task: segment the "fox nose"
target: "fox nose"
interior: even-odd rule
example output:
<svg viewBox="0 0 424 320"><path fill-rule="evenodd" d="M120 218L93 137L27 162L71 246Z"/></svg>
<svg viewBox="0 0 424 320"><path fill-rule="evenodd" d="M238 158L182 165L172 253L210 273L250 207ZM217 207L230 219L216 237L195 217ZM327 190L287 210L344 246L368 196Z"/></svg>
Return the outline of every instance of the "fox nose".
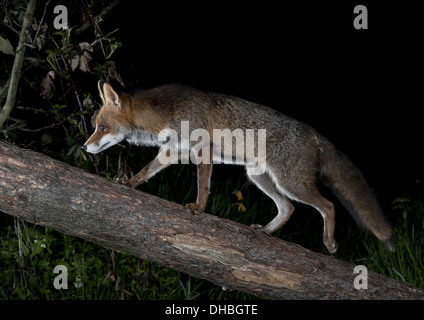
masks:
<svg viewBox="0 0 424 320"><path fill-rule="evenodd" d="M82 148L82 150L86 151L87 150L87 146L85 145L83 145Z"/></svg>

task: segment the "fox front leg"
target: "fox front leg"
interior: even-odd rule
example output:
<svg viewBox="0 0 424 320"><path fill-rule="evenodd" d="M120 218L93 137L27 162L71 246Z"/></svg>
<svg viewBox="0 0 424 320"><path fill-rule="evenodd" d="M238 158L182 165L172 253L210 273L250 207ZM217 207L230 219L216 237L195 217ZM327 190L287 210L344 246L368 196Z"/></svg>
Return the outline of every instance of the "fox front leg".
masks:
<svg viewBox="0 0 424 320"><path fill-rule="evenodd" d="M197 165L198 173L198 195L195 203L190 203L186 205L187 208L191 214L201 213L205 208L210 191L210 179L212 168L212 164L205 164L201 163Z"/></svg>
<svg viewBox="0 0 424 320"><path fill-rule="evenodd" d="M144 170L147 166L144 168L137 174L125 182L124 185L125 185L131 188L135 188L148 180L146 177L146 171L148 170Z"/></svg>
<svg viewBox="0 0 424 320"><path fill-rule="evenodd" d="M186 205L188 211L192 214L200 213L205 209L210 191L210 180L212 169L212 159L211 157L207 163L199 162L197 165L198 192L198 197L197 195L196 203L190 203ZM210 153L212 152L212 149L209 149Z"/></svg>
<svg viewBox="0 0 424 320"><path fill-rule="evenodd" d="M157 157L155 158L148 164L138 173L126 182L125 185L132 188L135 188L141 184L145 182L155 175L157 173L167 167L173 162L171 158L170 161L163 161L164 157L162 155L161 157L161 152L165 152L167 151L160 150L160 151Z"/></svg>

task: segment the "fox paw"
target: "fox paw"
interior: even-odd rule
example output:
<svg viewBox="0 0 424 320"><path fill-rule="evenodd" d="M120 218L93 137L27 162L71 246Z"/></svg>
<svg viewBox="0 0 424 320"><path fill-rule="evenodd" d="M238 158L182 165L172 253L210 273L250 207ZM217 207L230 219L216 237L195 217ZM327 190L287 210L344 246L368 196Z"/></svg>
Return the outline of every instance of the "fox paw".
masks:
<svg viewBox="0 0 424 320"><path fill-rule="evenodd" d="M266 231L264 227L262 225L258 224L252 224L251 227L252 228L259 231L267 233L266 232Z"/></svg>
<svg viewBox="0 0 424 320"><path fill-rule="evenodd" d="M113 180L115 182L119 184L125 185L127 183L128 179L122 178L117 178Z"/></svg>
<svg viewBox="0 0 424 320"><path fill-rule="evenodd" d="M196 215L200 213L201 212L197 209L199 209L197 204L193 203L190 203L186 205L187 211L189 214Z"/></svg>
<svg viewBox="0 0 424 320"><path fill-rule="evenodd" d="M330 254L334 254L338 249L338 244L334 239L331 241L324 241L324 243L330 253Z"/></svg>
<svg viewBox="0 0 424 320"><path fill-rule="evenodd" d="M141 184L147 181L148 180L140 179L134 177L124 182L124 186L125 185L131 188L135 188Z"/></svg>
<svg viewBox="0 0 424 320"><path fill-rule="evenodd" d="M270 232L266 229L266 228L259 224L252 224L251 227L252 228L255 230L256 230L269 235L272 233Z"/></svg>

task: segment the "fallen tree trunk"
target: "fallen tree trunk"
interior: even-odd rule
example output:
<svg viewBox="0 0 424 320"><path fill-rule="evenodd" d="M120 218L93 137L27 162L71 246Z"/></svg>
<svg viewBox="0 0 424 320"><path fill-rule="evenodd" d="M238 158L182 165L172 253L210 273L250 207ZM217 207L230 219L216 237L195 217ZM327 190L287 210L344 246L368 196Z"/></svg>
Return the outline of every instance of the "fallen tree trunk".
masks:
<svg viewBox="0 0 424 320"><path fill-rule="evenodd" d="M270 299L424 299L424 292L410 285L368 271L368 289L355 290L354 279L359 275L354 273L354 265L337 260L333 257L315 253L301 247L264 234L244 225L208 214L190 215L183 206L156 197L109 181L41 154L19 148L10 144L0 141L0 211L13 215L31 223L50 227L67 234L82 238L108 248L118 249L127 253L200 278L230 289L235 289Z"/></svg>

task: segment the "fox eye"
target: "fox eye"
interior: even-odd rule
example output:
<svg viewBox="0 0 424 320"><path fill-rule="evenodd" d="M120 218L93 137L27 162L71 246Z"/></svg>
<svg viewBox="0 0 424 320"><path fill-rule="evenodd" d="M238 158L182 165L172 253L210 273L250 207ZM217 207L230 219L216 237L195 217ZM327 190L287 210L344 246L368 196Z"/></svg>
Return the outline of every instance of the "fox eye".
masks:
<svg viewBox="0 0 424 320"><path fill-rule="evenodd" d="M101 132L105 131L106 127L105 125L100 125L99 129L101 130L99 131L103 131Z"/></svg>

